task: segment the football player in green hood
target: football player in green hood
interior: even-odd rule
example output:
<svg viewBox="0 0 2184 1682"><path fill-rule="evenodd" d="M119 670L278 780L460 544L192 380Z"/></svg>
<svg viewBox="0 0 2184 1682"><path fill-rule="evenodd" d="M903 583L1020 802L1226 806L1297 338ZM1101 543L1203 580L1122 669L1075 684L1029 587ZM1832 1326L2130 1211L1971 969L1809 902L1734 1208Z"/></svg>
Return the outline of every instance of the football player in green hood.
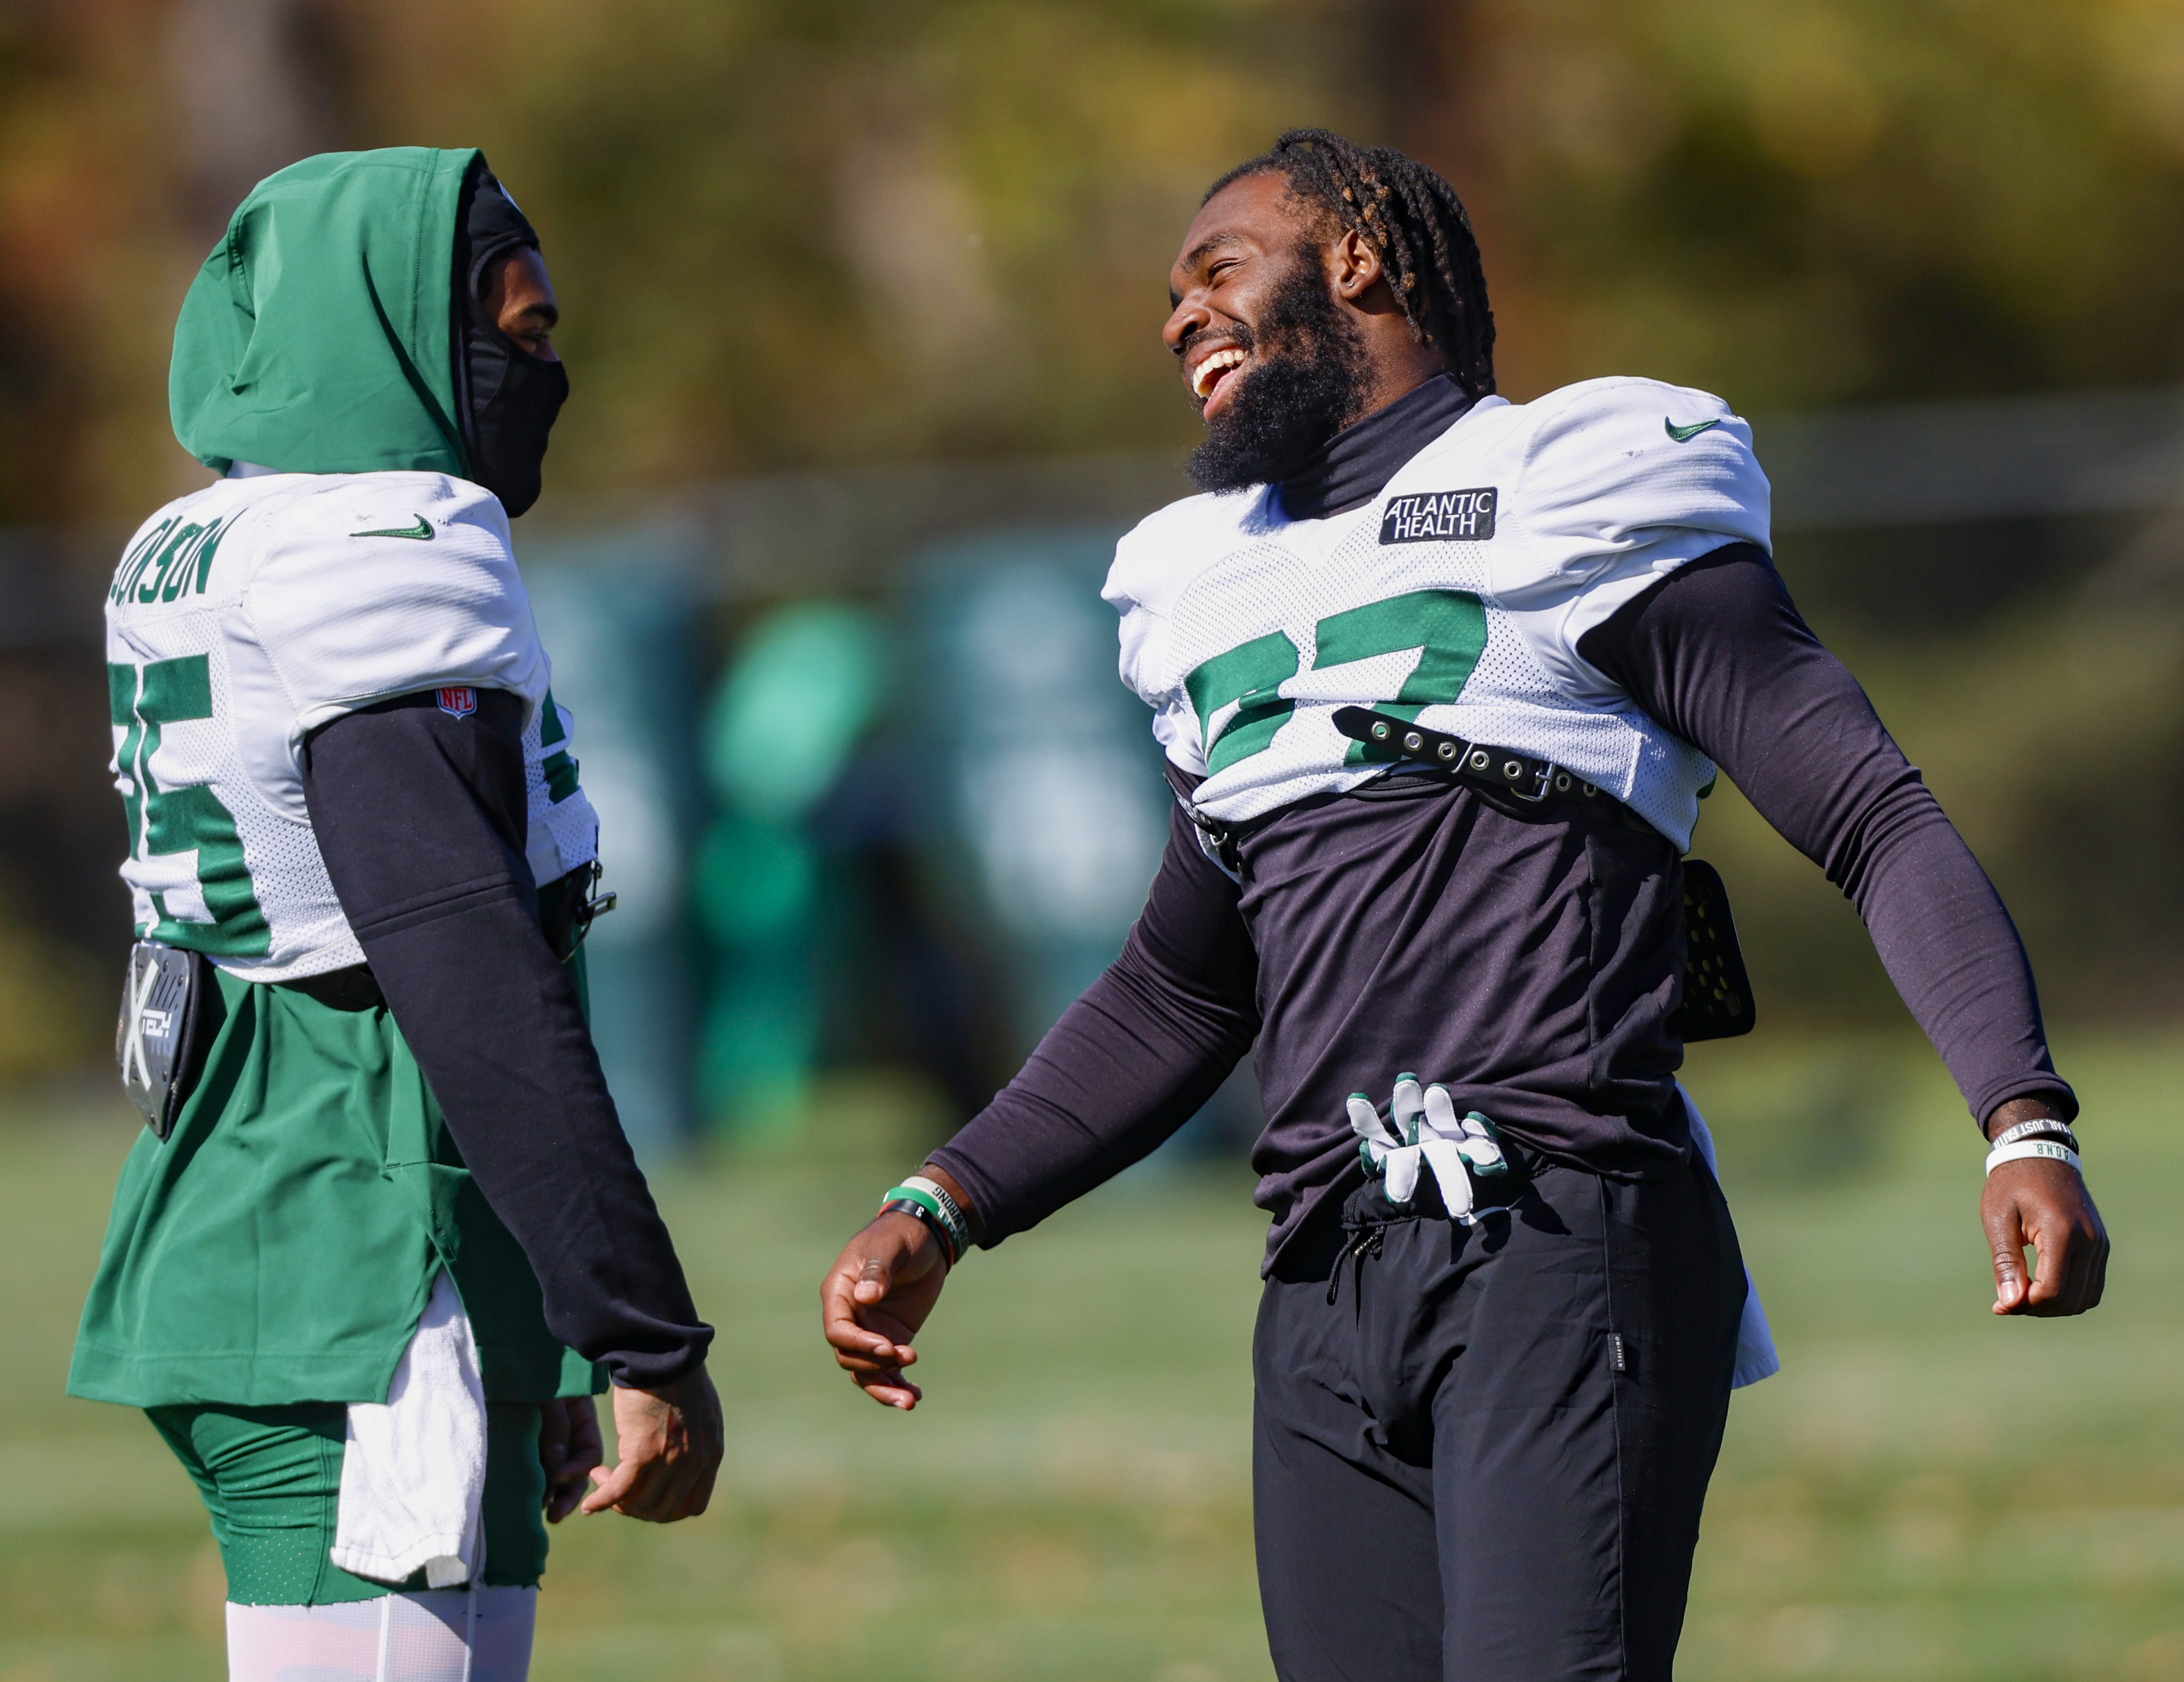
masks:
<svg viewBox="0 0 2184 1682"><path fill-rule="evenodd" d="M392 149L306 159L254 188L189 289L176 329L170 396L177 437L220 478L155 514L124 551L106 609L114 775L127 814L136 932L119 1040L124 1081L148 1123L125 1165L70 1373L72 1394L143 1408L200 1488L226 1566L231 1678L523 1677L549 1519L608 1508L663 1523L704 1511L722 1451L720 1408L704 1365L710 1340L608 1094L582 1008L582 936L594 905L599 835L510 547L508 521L536 500L548 433L568 387L551 339L559 311L534 230L475 150ZM603 1468L593 1391L613 1394L620 1463Z"/></svg>

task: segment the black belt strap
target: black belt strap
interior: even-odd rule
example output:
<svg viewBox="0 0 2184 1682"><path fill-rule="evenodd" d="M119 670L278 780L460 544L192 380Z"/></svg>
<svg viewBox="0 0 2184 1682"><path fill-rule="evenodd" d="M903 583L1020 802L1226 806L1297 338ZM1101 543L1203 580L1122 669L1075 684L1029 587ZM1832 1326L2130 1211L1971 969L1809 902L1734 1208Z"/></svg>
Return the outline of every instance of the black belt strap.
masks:
<svg viewBox="0 0 2184 1682"><path fill-rule="evenodd" d="M1355 705L1337 709L1332 721L1341 733L1365 745L1369 755L1393 764L1406 760L1446 771L1468 783L1536 805L1559 799L1576 802L1589 816L1653 833L1652 827L1606 791L1552 761L1430 730L1412 721ZM1196 807L1190 790L1171 771L1170 780L1179 805L1200 833L1205 852L1229 876L1239 878L1240 868L1234 827L1208 816Z"/></svg>
<svg viewBox="0 0 2184 1682"><path fill-rule="evenodd" d="M1469 781L1500 789L1525 801L1541 803L1554 798L1620 805L1604 791L1552 761L1506 749L1469 741L1362 707L1347 705L1334 711L1332 721L1341 733L1395 760L1405 759L1451 771Z"/></svg>
<svg viewBox="0 0 2184 1682"><path fill-rule="evenodd" d="M367 964L361 963L276 984L292 989L334 1010L353 1013L384 1007L386 1000L376 977Z"/></svg>
<svg viewBox="0 0 2184 1682"><path fill-rule="evenodd" d="M1603 789L1547 760L1434 731L1409 721L1355 705L1337 709L1332 718L1340 732L1365 745L1370 755L1393 762L1412 761L1528 803L1573 802L1588 816L1657 834L1652 826ZM1757 1021L1750 980L1741 952L1724 886L1718 872L1703 861L1687 858L1683 864L1686 955L1682 1001L1669 1026L1685 1043L1745 1035ZM1234 830L1198 810L1189 788L1170 766L1168 777L1180 805L1198 829L1206 854L1228 874L1240 880L1240 858Z"/></svg>

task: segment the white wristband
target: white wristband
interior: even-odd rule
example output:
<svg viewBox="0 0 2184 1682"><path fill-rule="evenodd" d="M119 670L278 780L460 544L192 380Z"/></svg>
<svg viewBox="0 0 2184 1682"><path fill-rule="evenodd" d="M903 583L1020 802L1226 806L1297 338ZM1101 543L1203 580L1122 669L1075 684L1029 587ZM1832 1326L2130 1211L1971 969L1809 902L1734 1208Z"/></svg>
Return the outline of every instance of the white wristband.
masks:
<svg viewBox="0 0 2184 1682"><path fill-rule="evenodd" d="M973 1244L967 1220L961 1206L950 1194L937 1182L925 1176L913 1174L902 1182L904 1186L926 1193L936 1200L941 1218L956 1245L959 1255L967 1254Z"/></svg>
<svg viewBox="0 0 2184 1682"><path fill-rule="evenodd" d="M2044 1159L2064 1162L2075 1170L2082 1171L2081 1158L2075 1151L2052 1139L2028 1139L1996 1148L1990 1152L1986 1161L1986 1172L1990 1175L2002 1164L2021 1160Z"/></svg>

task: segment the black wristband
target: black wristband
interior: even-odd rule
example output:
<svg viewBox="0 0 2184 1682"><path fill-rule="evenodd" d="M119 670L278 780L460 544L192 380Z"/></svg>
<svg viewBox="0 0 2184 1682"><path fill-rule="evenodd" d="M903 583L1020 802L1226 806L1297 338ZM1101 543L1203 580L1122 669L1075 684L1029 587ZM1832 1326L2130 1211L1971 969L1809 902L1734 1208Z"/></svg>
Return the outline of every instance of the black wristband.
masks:
<svg viewBox="0 0 2184 1682"><path fill-rule="evenodd" d="M2081 1150L2078 1140L2069 1125L2056 1118L2038 1117L2006 1128L1989 1141L1991 1150L2034 1138L2050 1138L2062 1142L2074 1152Z"/></svg>
<svg viewBox="0 0 2184 1682"><path fill-rule="evenodd" d="M945 1225L933 1211L907 1198L898 1198L883 1204L878 1212L882 1214L892 1211L904 1212L914 1216L934 1234L939 1242L944 1259L950 1271L960 1258L952 1238Z"/></svg>

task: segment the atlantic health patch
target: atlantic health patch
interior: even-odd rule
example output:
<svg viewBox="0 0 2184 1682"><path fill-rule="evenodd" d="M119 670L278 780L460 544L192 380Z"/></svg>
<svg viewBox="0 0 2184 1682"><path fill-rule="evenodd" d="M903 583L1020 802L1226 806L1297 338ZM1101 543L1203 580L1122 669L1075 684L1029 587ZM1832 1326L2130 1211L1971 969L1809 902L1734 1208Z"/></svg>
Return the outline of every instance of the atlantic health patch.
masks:
<svg viewBox="0 0 2184 1682"><path fill-rule="evenodd" d="M1494 487L1443 492L1408 494L1391 498L1385 508L1379 534L1379 544L1439 542L1485 542L1494 537L1498 492Z"/></svg>

